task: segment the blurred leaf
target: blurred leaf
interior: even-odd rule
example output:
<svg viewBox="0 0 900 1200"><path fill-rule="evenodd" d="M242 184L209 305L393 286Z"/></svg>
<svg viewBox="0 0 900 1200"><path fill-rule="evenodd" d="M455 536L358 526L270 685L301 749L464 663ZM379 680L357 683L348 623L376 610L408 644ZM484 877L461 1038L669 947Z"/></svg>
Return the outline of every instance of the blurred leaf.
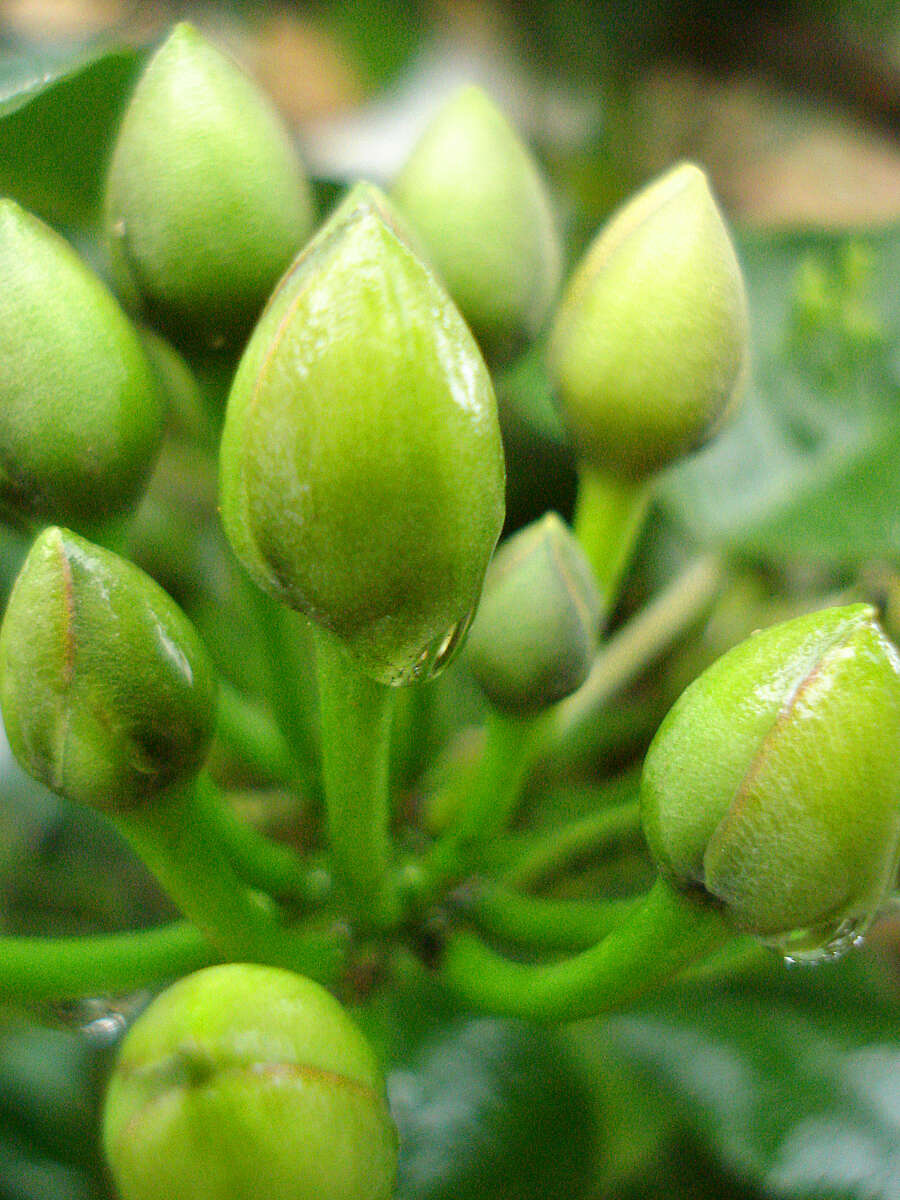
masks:
<svg viewBox="0 0 900 1200"><path fill-rule="evenodd" d="M103 177L113 135L144 55L141 51L124 47L82 52L76 59L57 51L8 54L0 59L0 191L52 223L83 225L95 218L102 194Z"/></svg>
<svg viewBox="0 0 900 1200"><path fill-rule="evenodd" d="M743 408L734 423L706 449L672 471L661 488L662 503L702 542L717 544L769 560L803 556L822 561L849 563L900 552L900 335L900 228L863 235L812 233L747 237L741 246L749 293L753 344L751 380Z"/></svg>
<svg viewBox="0 0 900 1200"><path fill-rule="evenodd" d="M664 1098L728 1171L765 1191L765 1195L786 1200L896 1200L900 1195L900 1001L871 962L858 955L836 966L780 971L766 984L744 983L743 987L671 991L644 1010L609 1020L607 1027L613 1040L630 1062L651 1073Z"/></svg>

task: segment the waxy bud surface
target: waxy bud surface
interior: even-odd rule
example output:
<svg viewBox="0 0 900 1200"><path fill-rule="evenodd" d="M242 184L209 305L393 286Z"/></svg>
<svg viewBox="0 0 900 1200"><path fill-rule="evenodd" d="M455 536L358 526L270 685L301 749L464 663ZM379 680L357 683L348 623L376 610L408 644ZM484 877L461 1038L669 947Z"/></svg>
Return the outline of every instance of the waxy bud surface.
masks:
<svg viewBox="0 0 900 1200"><path fill-rule="evenodd" d="M214 729L216 712L215 684L206 652L188 619L162 589L132 564L68 531L51 526L37 538L16 580L0 630L0 704L11 748L22 766L33 776L66 798L103 809L116 810L138 804L196 773L204 761Z"/></svg>
<svg viewBox="0 0 900 1200"><path fill-rule="evenodd" d="M589 465L631 479L641 479L701 444L719 427L739 397L748 351L746 299L741 270L729 235L703 172L689 163L678 166L645 188L619 211L594 241L566 287L551 333L548 362L577 454Z"/></svg>
<svg viewBox="0 0 900 1200"><path fill-rule="evenodd" d="M559 285L562 266L561 245L547 189L534 159L496 104L478 87L468 86L453 94L434 116L395 183L391 195L423 239L432 263L490 359L504 359L540 332Z"/></svg>
<svg viewBox="0 0 900 1200"><path fill-rule="evenodd" d="M502 544L489 567L479 608L466 646L466 661L489 700L500 710L523 715L539 711L572 693L585 681L594 657L600 604L592 572L574 536L555 513L549 513Z"/></svg>
<svg viewBox="0 0 900 1200"><path fill-rule="evenodd" d="M62 521L90 529L134 505L153 466L163 433L164 403L136 332L109 291L58 234L10 200L0 200L0 506L32 521Z"/></svg>
<svg viewBox="0 0 900 1200"><path fill-rule="evenodd" d="M642 813L647 840L661 870L680 886L701 889L721 906L738 931L758 935L792 958L836 953L861 934L893 885L900 856L900 658L865 605L821 611L757 633L724 655L687 688L663 722L647 754L641 786Z"/></svg>
<svg viewBox="0 0 900 1200"><path fill-rule="evenodd" d="M192 26L179 23L148 63L126 110L110 165L106 196L106 224L115 279L125 299L181 338L188 332L215 343L248 330L277 281L307 237L313 221L308 181L288 131L267 99L233 61L205 41Z"/></svg>
<svg viewBox="0 0 900 1200"><path fill-rule="evenodd" d="M500 435L491 380L468 328L432 274L385 223L364 195L358 208L340 213L312 242L280 284L248 343L229 398L220 459L223 522L237 556L260 587L337 635L363 671L382 683L400 683L427 676L449 661L470 620L504 516L504 468Z"/></svg>
<svg viewBox="0 0 900 1200"><path fill-rule="evenodd" d="M124 1040L107 1095L103 1129L105 1151L122 1200L312 1200L386 1200L391 1194L398 1148L380 1070L369 1045L336 1000L314 982L283 970L257 965L231 964L203 970L184 978L158 997L136 1022Z"/></svg>

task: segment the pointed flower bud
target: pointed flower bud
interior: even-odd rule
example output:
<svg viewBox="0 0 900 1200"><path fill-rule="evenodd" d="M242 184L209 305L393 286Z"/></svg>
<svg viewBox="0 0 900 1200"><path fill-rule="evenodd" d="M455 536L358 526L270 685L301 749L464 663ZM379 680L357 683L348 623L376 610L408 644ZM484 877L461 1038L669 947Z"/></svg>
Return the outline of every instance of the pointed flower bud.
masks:
<svg viewBox="0 0 900 1200"><path fill-rule="evenodd" d="M190 622L160 587L130 563L68 531L51 526L37 538L16 580L0 630L0 702L11 748L22 766L40 781L67 798L110 811L136 804L191 776L202 766L214 729L216 706L214 681L206 653Z"/></svg>
<svg viewBox="0 0 900 1200"><path fill-rule="evenodd" d="M865 605L820 611L761 632L728 652L687 688L661 725L647 755L641 787L644 827L651 850L663 873L687 888L699 888L719 903L739 931L756 934L792 958L836 954L861 934L895 880L900 852L900 659Z"/></svg>
<svg viewBox="0 0 900 1200"><path fill-rule="evenodd" d="M247 331L270 292L310 232L312 215L308 181L288 132L272 106L234 62L210 45L189 24L179 24L150 60L129 103L118 136L107 181L106 221L114 274L124 297L177 335L188 331L215 342Z"/></svg>
<svg viewBox="0 0 900 1200"><path fill-rule="evenodd" d="M394 1180L397 1146L381 1072L368 1043L335 999L316 983L287 971L261 965L229 964L202 970L180 980L157 998L132 1026L122 1045L106 1098L103 1126L105 1152L122 1200L257 1200L388 1200Z"/></svg>
<svg viewBox="0 0 900 1200"><path fill-rule="evenodd" d="M153 465L161 441L164 422L164 404L137 335L111 294L61 237L9 199L0 200L0 442L0 508L32 521L63 520L80 527L93 526L130 508L138 498Z"/></svg>
<svg viewBox="0 0 900 1200"><path fill-rule="evenodd" d="M559 286L562 262L561 245L546 187L533 157L493 101L478 87L468 86L455 93L434 116L392 188L393 199L423 237L430 259L489 359L504 359L539 333Z"/></svg>
<svg viewBox="0 0 900 1200"><path fill-rule="evenodd" d="M592 571L574 537L556 513L550 513L516 534L500 547L487 572L481 603L468 640L465 656L469 666L491 703L500 710L519 715L534 713L574 692L586 680L596 649L596 634L600 605Z"/></svg>
<svg viewBox="0 0 900 1200"><path fill-rule="evenodd" d="M708 439L738 399L748 351L746 300L741 270L732 243L702 170L686 162L656 180L624 206L595 240L567 286L551 334L549 365L578 455L590 465L634 480L647 476Z"/></svg>
<svg viewBox="0 0 900 1200"><path fill-rule="evenodd" d="M221 452L222 521L237 556L260 587L337 635L365 673L384 683L409 682L444 666L468 625L504 515L504 465L495 402L489 376L467 327L435 279L364 198L359 207L329 223L286 275L253 333L238 370L229 400Z"/></svg>

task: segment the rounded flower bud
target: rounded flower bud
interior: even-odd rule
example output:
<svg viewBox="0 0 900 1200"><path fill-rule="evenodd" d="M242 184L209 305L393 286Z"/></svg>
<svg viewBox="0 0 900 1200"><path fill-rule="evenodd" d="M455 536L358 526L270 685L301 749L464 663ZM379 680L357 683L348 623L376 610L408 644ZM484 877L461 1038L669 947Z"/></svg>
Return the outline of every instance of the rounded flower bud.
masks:
<svg viewBox="0 0 900 1200"><path fill-rule="evenodd" d="M724 655L687 688L663 722L647 754L641 786L642 813L647 840L661 870L679 885L700 888L722 906L738 931L758 935L792 958L836 953L861 934L894 882L900 855L900 659L865 605L821 611L760 632Z"/></svg>
<svg viewBox="0 0 900 1200"><path fill-rule="evenodd" d="M738 397L748 351L746 300L741 270L732 243L702 170L685 162L648 186L620 210L595 240L569 282L554 323L549 350L549 365L578 455L590 465L633 480L644 477L704 442L722 422Z"/></svg>
<svg viewBox="0 0 900 1200"><path fill-rule="evenodd" d="M393 1186L397 1148L380 1069L366 1040L335 999L316 983L284 970L258 965L227 964L188 975L159 996L137 1020L123 1042L106 1097L103 1130L105 1152L122 1200L260 1200L388 1200Z"/></svg>
<svg viewBox="0 0 900 1200"><path fill-rule="evenodd" d="M62 520L80 527L93 527L129 509L138 498L153 465L163 434L164 404L137 335L112 295L60 236L9 199L0 200L0 438L0 507L32 521Z"/></svg>
<svg viewBox="0 0 900 1200"><path fill-rule="evenodd" d="M559 286L562 262L561 245L546 187L532 156L493 101L478 87L468 86L455 93L432 119L391 190L394 200L422 236L431 260L489 359L504 359L539 332Z"/></svg>
<svg viewBox="0 0 900 1200"><path fill-rule="evenodd" d="M243 332L251 325L277 281L311 231L312 213L308 181L288 132L272 106L234 62L206 42L190 24L178 24L149 62L126 109L107 179L106 224L115 279L126 299L175 333L188 331L215 342Z"/></svg>
<svg viewBox="0 0 900 1200"><path fill-rule="evenodd" d="M196 773L205 758L216 720L215 684L205 650L190 622L161 588L130 563L68 531L51 526L37 538L16 580L0 630L0 702L11 748L22 766L40 781L67 798L107 810L131 806Z"/></svg>
<svg viewBox="0 0 900 1200"><path fill-rule="evenodd" d="M226 531L238 558L261 588L336 634L365 673L382 682L399 683L428 675L448 661L471 617L504 515L504 468L500 435L490 378L467 327L436 280L363 197L360 207L330 223L286 275L247 344L229 399L220 458L222 513Z"/></svg>
<svg viewBox="0 0 900 1200"><path fill-rule="evenodd" d="M467 642L466 657L469 666L491 703L500 710L523 715L534 713L574 692L585 681L596 651L596 630L600 613L599 598L592 571L574 537L556 513L550 513L513 536L500 547L488 570L481 602Z"/></svg>

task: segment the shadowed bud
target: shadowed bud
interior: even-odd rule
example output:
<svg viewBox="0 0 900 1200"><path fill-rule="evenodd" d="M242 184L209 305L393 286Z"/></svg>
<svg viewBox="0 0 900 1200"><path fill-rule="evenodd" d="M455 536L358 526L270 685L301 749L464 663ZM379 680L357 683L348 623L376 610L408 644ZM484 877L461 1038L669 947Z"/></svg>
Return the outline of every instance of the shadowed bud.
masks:
<svg viewBox="0 0 900 1200"><path fill-rule="evenodd" d="M456 92L435 115L391 190L394 200L424 239L429 257L489 359L504 359L539 333L558 288L561 271L561 247L547 191L535 161L499 109L481 89L470 85Z"/></svg>
<svg viewBox="0 0 900 1200"><path fill-rule="evenodd" d="M10 200L0 200L0 447L0 508L34 521L64 521L83 528L97 525L129 509L140 495L161 443L164 420L163 400L136 333L113 297L60 236Z"/></svg>
<svg viewBox="0 0 900 1200"><path fill-rule="evenodd" d="M687 688L662 724L646 757L641 791L644 825L649 845L662 871L682 886L702 889L720 903L739 931L756 934L792 958L836 954L861 934L894 882L900 853L900 659L865 605L821 611L760 632L724 655Z"/></svg>
<svg viewBox="0 0 900 1200"><path fill-rule="evenodd" d="M177 335L198 334L214 343L242 333L251 325L277 281L311 231L312 211L307 179L288 132L270 103L234 62L210 45L189 24L179 24L151 59L139 81L122 121L107 180L106 221L114 274L124 297Z"/></svg>
<svg viewBox="0 0 900 1200"><path fill-rule="evenodd" d="M447 662L468 626L503 519L504 468L496 407L488 373L465 324L437 281L383 220L370 199L362 195L359 207L339 212L285 276L249 341L230 394L221 452L222 513L226 531L238 558L260 587L337 635L365 672L383 683L407 682L434 672Z"/></svg>
<svg viewBox="0 0 900 1200"><path fill-rule="evenodd" d="M139 1017L124 1040L106 1098L103 1128L104 1149L122 1200L258 1200L389 1200L395 1171L397 1144L381 1073L371 1048L339 1004L317 983L283 970L257 965L229 964L196 972L169 988Z"/></svg>
<svg viewBox="0 0 900 1200"><path fill-rule="evenodd" d="M491 703L500 710L523 715L539 711L574 692L586 680L596 649L596 629L599 618L599 599L591 570L574 536L555 513L549 513L501 545L487 573L481 602L466 648L466 661Z"/></svg>
<svg viewBox="0 0 900 1200"><path fill-rule="evenodd" d="M637 195L617 213L593 243L567 286L551 335L549 364L578 456L591 465L628 478L641 479L702 443L718 428L738 398L746 366L748 333L744 284L734 248L702 170L687 162L673 169Z"/></svg>
<svg viewBox="0 0 900 1200"><path fill-rule="evenodd" d="M133 565L65 530L50 527L36 540L15 583L0 632L0 702L11 748L24 769L64 797L96 807L113 810L137 804L197 772L204 761L215 724L215 685L205 651L190 622L161 588Z"/></svg>

